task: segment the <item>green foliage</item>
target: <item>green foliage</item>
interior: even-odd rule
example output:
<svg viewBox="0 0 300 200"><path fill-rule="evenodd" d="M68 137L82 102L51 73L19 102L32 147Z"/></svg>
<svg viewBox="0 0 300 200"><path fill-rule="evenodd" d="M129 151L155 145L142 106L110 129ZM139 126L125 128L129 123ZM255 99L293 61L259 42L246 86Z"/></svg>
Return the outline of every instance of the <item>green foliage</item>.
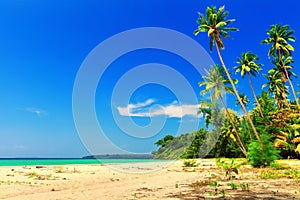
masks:
<svg viewBox="0 0 300 200"><path fill-rule="evenodd" d="M200 148L202 145L204 141L206 136L208 133L205 129L201 129L194 133L194 138L189 146L188 146L183 155L181 155L181 159L182 158L190 159L199 158Z"/></svg>
<svg viewBox="0 0 300 200"><path fill-rule="evenodd" d="M256 140L252 141L248 146L248 151L247 155L250 163L253 167L264 167L268 166L274 161L279 158L279 152L272 146L272 142L270 140L270 136L264 133L265 134L260 134L263 145L263 150L261 147L260 143Z"/></svg>
<svg viewBox="0 0 300 200"><path fill-rule="evenodd" d="M213 181L209 179L210 180L198 180L191 185L194 187L201 187L211 185L213 184Z"/></svg>
<svg viewBox="0 0 300 200"><path fill-rule="evenodd" d="M184 160L183 166L186 167L197 167L199 164L195 161L197 160L186 160L185 162Z"/></svg>
<svg viewBox="0 0 300 200"><path fill-rule="evenodd" d="M225 195L225 191L223 190L221 190L220 193L224 198Z"/></svg>
<svg viewBox="0 0 300 200"><path fill-rule="evenodd" d="M52 174L38 174L35 172L30 172L28 175L29 178L34 178L38 180L47 180L51 178L52 176Z"/></svg>
<svg viewBox="0 0 300 200"><path fill-rule="evenodd" d="M243 191L247 190L248 191L249 190L249 186L248 183L242 183L244 184L240 184L240 186Z"/></svg>
<svg viewBox="0 0 300 200"><path fill-rule="evenodd" d="M288 169L290 168L290 166L286 164L273 162L270 164L270 167L277 170Z"/></svg>
<svg viewBox="0 0 300 200"><path fill-rule="evenodd" d="M206 8L206 15L199 13L199 17L197 21L198 25L199 24L198 28L194 32L195 35L197 35L201 32L207 32L210 37L210 51L212 51L213 45L216 44L222 49L224 49L224 44L221 38L221 37L228 38L229 38L229 36L228 32L231 31L236 31L239 29L232 27L228 27L228 24L229 25L235 21L234 19L227 19L227 17L229 13L225 10L225 6L222 6L217 9L215 6L211 6Z"/></svg>
<svg viewBox="0 0 300 200"><path fill-rule="evenodd" d="M299 180L300 178L300 171L298 170L292 169L288 169L290 170L265 170L261 171L260 176L260 178L265 179L270 179L285 178L290 178L295 180Z"/></svg>
<svg viewBox="0 0 300 200"><path fill-rule="evenodd" d="M228 183L227 186L230 186L232 190L236 190L238 187L238 185L234 183Z"/></svg>
<svg viewBox="0 0 300 200"><path fill-rule="evenodd" d="M221 159L217 159L216 164L217 166L222 168L225 172L225 176L229 179L227 180L232 180L234 178L233 174L234 172L237 176L238 175L238 171L240 167L243 163L237 164L233 163L235 162L233 158L230 163L225 162L224 159L222 162Z"/></svg>
<svg viewBox="0 0 300 200"><path fill-rule="evenodd" d="M212 184L213 185L211 186L215 188L219 186L217 182L213 182Z"/></svg>
<svg viewBox="0 0 300 200"><path fill-rule="evenodd" d="M155 144L158 146L164 147L170 143L174 138L174 136L170 135L166 135L165 137L157 141Z"/></svg>
<svg viewBox="0 0 300 200"><path fill-rule="evenodd" d="M275 112L270 115L271 123L271 127L275 128L274 129L273 133L274 137L274 146L278 149L280 150L280 155L284 158L300 158L300 124L300 114L298 110L296 109L286 109L282 110L279 110Z"/></svg>
<svg viewBox="0 0 300 200"><path fill-rule="evenodd" d="M160 147L157 151L152 152L153 155L154 153L154 159L173 159L184 158L183 156L186 152L187 150L193 142L197 133L198 132L194 132L192 133L184 134L177 137L175 137L169 142L165 145ZM203 129L204 133L205 132L207 131ZM191 156L190 158L195 158ZM201 131L202 131L202 129L198 130Z"/></svg>

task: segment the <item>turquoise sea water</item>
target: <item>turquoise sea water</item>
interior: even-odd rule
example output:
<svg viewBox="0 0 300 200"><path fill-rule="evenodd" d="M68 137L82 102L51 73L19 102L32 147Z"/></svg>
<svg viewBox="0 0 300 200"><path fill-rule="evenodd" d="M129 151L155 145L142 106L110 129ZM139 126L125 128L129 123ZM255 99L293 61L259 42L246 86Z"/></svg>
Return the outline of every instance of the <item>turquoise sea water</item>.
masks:
<svg viewBox="0 0 300 200"><path fill-rule="evenodd" d="M126 163L147 162L159 162L159 160L145 159L94 159L0 159L0 166L25 166L46 165L58 165L79 164L105 164L122 163Z"/></svg>

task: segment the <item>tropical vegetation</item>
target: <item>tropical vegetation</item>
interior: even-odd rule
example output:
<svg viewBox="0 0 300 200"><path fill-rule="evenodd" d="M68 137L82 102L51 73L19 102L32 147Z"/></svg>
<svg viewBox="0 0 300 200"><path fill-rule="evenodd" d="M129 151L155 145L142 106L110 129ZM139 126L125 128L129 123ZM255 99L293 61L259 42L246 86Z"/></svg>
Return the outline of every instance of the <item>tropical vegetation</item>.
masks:
<svg viewBox="0 0 300 200"><path fill-rule="evenodd" d="M209 48L212 53L215 46L220 61L220 65L211 66L199 83L203 97L198 113L203 115L206 127L194 132L175 137L167 136L156 143L159 147L158 151L154 152L155 158L188 158L211 157L246 157L251 165L255 167L269 166L273 161L279 158L293 158L300 159L300 111L298 93L295 89L297 77L294 71L294 65L293 54L294 48L291 42L295 42L294 32L289 25L275 24L270 26L270 29L266 31L266 38L262 40L261 44L269 45L268 55L260 55L269 57L270 63L263 64L259 62L259 57L250 51L242 53L233 67L235 74L229 74L230 69L225 64L221 52L225 45L223 40L230 37L229 32L236 32L237 28L231 26L235 20L227 18L229 13L224 6L219 7L211 6L206 9L205 15L200 13L197 21L199 25L194 32L196 36L202 32L207 32L209 39ZM233 76L247 77L254 101L250 102L249 97L237 91L237 79ZM242 115L227 107L223 98L226 93L233 94L236 99L236 105L244 111ZM258 73L264 68L268 74L263 74L265 81L262 85L254 84L251 80L263 75ZM262 90L261 94L257 94L258 89ZM252 103L251 110L247 107ZM210 95L208 99L206 94ZM293 99L289 99L290 95Z"/></svg>

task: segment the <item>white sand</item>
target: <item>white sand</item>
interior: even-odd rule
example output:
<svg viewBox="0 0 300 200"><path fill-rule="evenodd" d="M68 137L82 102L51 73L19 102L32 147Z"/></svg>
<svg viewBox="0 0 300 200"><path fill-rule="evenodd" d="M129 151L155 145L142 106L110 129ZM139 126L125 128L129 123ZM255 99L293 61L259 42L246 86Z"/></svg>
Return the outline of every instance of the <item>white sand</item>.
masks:
<svg viewBox="0 0 300 200"><path fill-rule="evenodd" d="M34 166L26 167L0 167L0 181L2 181L0 188L0 199L17 199L21 200L28 199L32 200L37 199L92 199L106 200L117 199L137 199L143 192L147 192L147 199L156 199L166 197L166 199L168 194L179 190L174 186L183 182L190 183L197 180L197 172L185 173L180 173L182 162L180 161L172 164L163 162L121 164L103 165L76 165L54 166L48 166L38 169Z"/></svg>
<svg viewBox="0 0 300 200"><path fill-rule="evenodd" d="M140 199L147 200L166 199L170 200L175 199L177 200L182 199L187 200L208 198L208 199L221 197L219 192L221 189L225 190L227 199L244 199L244 197L251 199L300 199L300 181L287 178L265 180L258 178L261 169L253 169L245 168L234 182L238 185L242 183L249 183L250 191L242 191L241 189L233 190L227 185L228 181L224 176L225 172L215 167L215 160L198 160L199 167L195 168L182 168L183 161L178 161L171 163L162 162L101 165L79 165L47 166L43 168L36 168L35 166L25 167L0 167L0 199L15 200L87 200L131 200ZM215 190L210 183L206 185L201 184L196 187L191 187L191 184L199 180L204 181L210 180L217 181L219 185L217 195L210 196ZM299 169L300 161L297 161L296 169Z"/></svg>

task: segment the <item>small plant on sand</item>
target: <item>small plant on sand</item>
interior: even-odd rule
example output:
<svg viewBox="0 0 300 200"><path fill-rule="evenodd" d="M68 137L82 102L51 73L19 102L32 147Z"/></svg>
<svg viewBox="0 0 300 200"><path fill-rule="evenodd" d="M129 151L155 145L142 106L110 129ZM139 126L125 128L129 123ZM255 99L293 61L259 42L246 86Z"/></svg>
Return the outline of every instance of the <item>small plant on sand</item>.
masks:
<svg viewBox="0 0 300 200"><path fill-rule="evenodd" d="M47 175L43 174L38 174L35 172L30 172L28 175L29 178L33 178L39 180L43 180L47 179L47 180L51 178L52 176L52 174L45 174Z"/></svg>
<svg viewBox="0 0 300 200"><path fill-rule="evenodd" d="M35 172L31 172L28 174L29 178L32 178L37 176L39 175Z"/></svg>
<svg viewBox="0 0 300 200"><path fill-rule="evenodd" d="M199 180L194 183L192 183L192 186L195 187L201 187L205 186L212 185L213 181L212 183L212 180Z"/></svg>
<svg viewBox="0 0 300 200"><path fill-rule="evenodd" d="M184 167L197 167L199 164L196 163L196 160L192 159L194 160L188 160L184 161L183 166Z"/></svg>
<svg viewBox="0 0 300 200"><path fill-rule="evenodd" d="M212 185L212 187L216 188L220 185L216 182L213 182Z"/></svg>
<svg viewBox="0 0 300 200"><path fill-rule="evenodd" d="M227 186L230 186L232 190L236 190L238 187L238 185L234 183L228 183Z"/></svg>
<svg viewBox="0 0 300 200"><path fill-rule="evenodd" d="M225 160L221 161L220 159L217 159L216 164L216 165L220 167L225 171L225 176L229 179L227 180L231 180L235 178L236 177L232 174L235 173L237 176L238 174L238 169L240 168L241 164L236 164L234 163L234 159L231 160L231 164L230 162L229 164L224 161Z"/></svg>
<svg viewBox="0 0 300 200"><path fill-rule="evenodd" d="M221 190L220 191L218 187L221 185L219 184L215 181L216 182L212 182L211 186L213 187L213 190L208 192L210 196L211 195L217 195L220 194L223 198L225 195L225 191L223 189Z"/></svg>
<svg viewBox="0 0 300 200"><path fill-rule="evenodd" d="M242 183L244 184L240 184L240 188L244 191L247 190L245 191L249 191L249 187L248 183Z"/></svg>
<svg viewBox="0 0 300 200"><path fill-rule="evenodd" d="M64 171L63 172L63 167L60 167L56 169L55 172L56 173L63 173Z"/></svg>
<svg viewBox="0 0 300 200"><path fill-rule="evenodd" d="M223 190L221 190L220 193L222 196L223 197L225 197L225 191Z"/></svg>

